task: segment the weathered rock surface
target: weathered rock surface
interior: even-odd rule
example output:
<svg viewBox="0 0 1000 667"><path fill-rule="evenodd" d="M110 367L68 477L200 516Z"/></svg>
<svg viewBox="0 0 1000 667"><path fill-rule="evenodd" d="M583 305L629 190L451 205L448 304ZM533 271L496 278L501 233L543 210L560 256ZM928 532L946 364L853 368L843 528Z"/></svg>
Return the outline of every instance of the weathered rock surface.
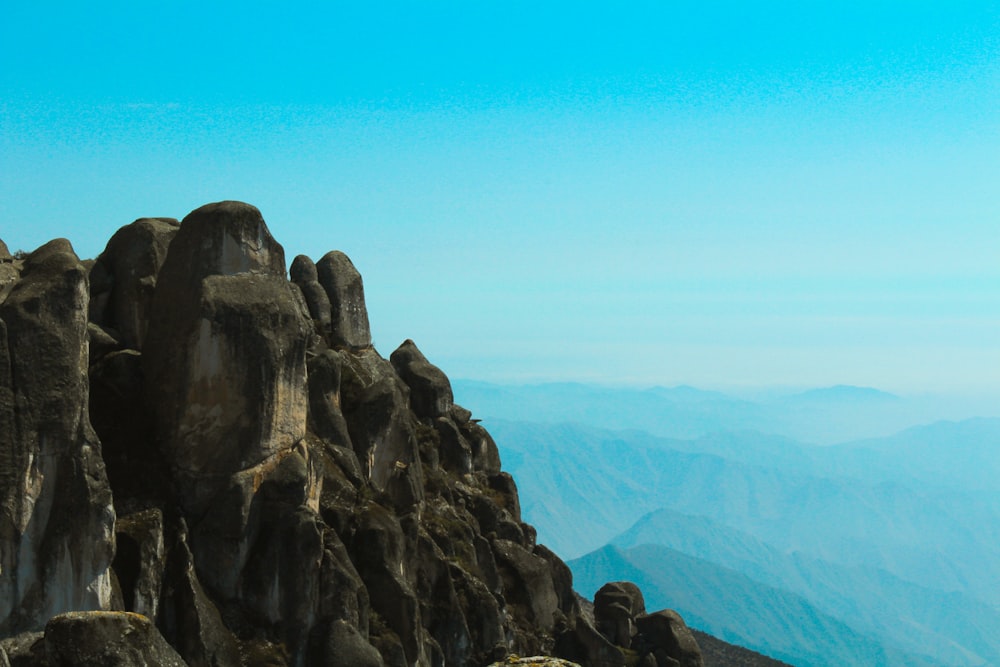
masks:
<svg viewBox="0 0 1000 667"><path fill-rule="evenodd" d="M439 368L430 363L420 351L412 340L407 339L390 356L391 364L399 376L410 389L410 406L417 416L423 418L434 418L449 414L454 404L452 389L449 380Z"/></svg>
<svg viewBox="0 0 1000 667"><path fill-rule="evenodd" d="M643 642L657 658L657 665L663 667L673 660L681 667L702 667L703 661L699 647L693 635L680 616L672 610L663 610L651 614L638 616L635 621Z"/></svg>
<svg viewBox="0 0 1000 667"><path fill-rule="evenodd" d="M87 272L66 240L54 240L27 256L21 276L0 307L0 636L43 627L51 616L67 611L108 609L111 602L110 566L114 551L114 509L98 440L89 420L88 395Z"/></svg>
<svg viewBox="0 0 1000 667"><path fill-rule="evenodd" d="M518 655L557 654L589 667L623 667L628 651L652 665L694 664L697 648L669 611L645 616L638 588L616 583L599 599L596 624L572 589L572 574L522 520L515 481L502 471L496 443L468 411L455 404L449 379L408 339L386 360L372 346L361 278L345 254L330 251L316 264L300 255L286 278L283 248L272 238L258 209L236 201L200 207L183 220L141 219L120 229L95 263L81 264L65 241L54 241L20 262L0 247L0 636L0 665L113 665L423 667L484 665ZM499 664L569 664L512 658Z"/></svg>
<svg viewBox="0 0 1000 667"><path fill-rule="evenodd" d="M346 255L338 251L331 251L322 257L317 264L317 279L326 292L331 305L330 326L330 344L337 347L360 349L371 345L371 336L362 278L360 274Z"/></svg>
<svg viewBox="0 0 1000 667"><path fill-rule="evenodd" d="M161 667L187 667L181 657L165 640L148 618L140 614L116 612L72 612L53 617L46 625L44 639L46 667L146 667L150 665Z"/></svg>
<svg viewBox="0 0 1000 667"><path fill-rule="evenodd" d="M308 339L308 319L299 293L285 279L283 248L273 240L257 208L234 202L224 202L200 208L185 218L166 255L153 300L148 342L143 352L147 394L164 454L182 479L196 480L211 476L223 477L259 464L295 444L306 431L305 352ZM183 501L195 509L206 500L200 488Z"/></svg>
<svg viewBox="0 0 1000 667"><path fill-rule="evenodd" d="M90 319L101 326L108 327L118 332L121 342L126 348L142 350L158 273L165 259L169 245L179 228L179 221L169 218L143 218L122 228L113 236L91 270L91 286Z"/></svg>

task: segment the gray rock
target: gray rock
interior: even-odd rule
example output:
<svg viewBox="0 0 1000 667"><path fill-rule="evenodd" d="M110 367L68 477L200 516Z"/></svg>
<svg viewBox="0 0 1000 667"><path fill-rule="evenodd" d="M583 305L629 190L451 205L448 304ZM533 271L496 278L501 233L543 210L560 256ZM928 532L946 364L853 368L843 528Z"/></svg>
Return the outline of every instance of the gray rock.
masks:
<svg viewBox="0 0 1000 667"><path fill-rule="evenodd" d="M473 422L459 423L459 429L471 449L473 469L491 475L495 475L501 473L501 462L498 447L489 433L480 424Z"/></svg>
<svg viewBox="0 0 1000 667"><path fill-rule="evenodd" d="M146 667L153 665L160 667L188 667L182 658L165 640L148 618L138 614L122 612L71 612L53 617L46 625L44 643L48 667Z"/></svg>
<svg viewBox="0 0 1000 667"><path fill-rule="evenodd" d="M183 491L182 503L187 511L199 514L219 488L210 479L225 480L229 474L248 469L291 447L305 435L307 411L305 352L310 328L301 295L284 278L283 250L272 238L257 209L234 201L205 206L188 215L170 246L158 279L143 358L148 401L158 430L161 447L176 472Z"/></svg>
<svg viewBox="0 0 1000 667"><path fill-rule="evenodd" d="M419 458L408 400L408 390L396 374L391 365L372 348L344 354L341 379L341 395L342 409L357 456L368 479L376 489L383 490L397 463L419 465Z"/></svg>
<svg viewBox="0 0 1000 667"><path fill-rule="evenodd" d="M612 644L584 618L578 618L573 625L559 633L556 639L554 652L561 656L580 663L589 667L626 667L625 654L619 648Z"/></svg>
<svg viewBox="0 0 1000 667"><path fill-rule="evenodd" d="M166 563L163 516L159 509L154 508L122 517L117 521L116 530L117 549L113 565L123 593L126 610L155 619L158 613L162 583L162 578Z"/></svg>
<svg viewBox="0 0 1000 667"><path fill-rule="evenodd" d="M340 390L342 357L334 350L327 350L308 360L308 380L309 402L308 422L311 431L320 437L334 444L352 448L349 429L341 408L341 399Z"/></svg>
<svg viewBox="0 0 1000 667"><path fill-rule="evenodd" d="M460 475L471 473L473 469L473 455L471 447L462 435L456 425L449 419L441 417L434 421L434 426L440 437L439 457L440 465L450 472Z"/></svg>
<svg viewBox="0 0 1000 667"><path fill-rule="evenodd" d="M703 660L700 649L695 638L680 616L674 610L662 610L651 614L639 616L635 619L643 640L654 647L654 653L663 652L671 659L676 661L682 667L703 667Z"/></svg>
<svg viewBox="0 0 1000 667"><path fill-rule="evenodd" d="M342 620L332 621L325 634L322 649L317 661L326 667L384 667L384 663L380 654L352 625Z"/></svg>
<svg viewBox="0 0 1000 667"><path fill-rule="evenodd" d="M5 656L9 667L47 667L45 657L44 635L42 631L23 633L0 640L0 654ZM5 664L0 657L0 665Z"/></svg>
<svg viewBox="0 0 1000 667"><path fill-rule="evenodd" d="M494 541L493 546L499 571L503 581L504 594L509 606L519 606L521 614L543 633L551 633L555 623L559 600L554 588L549 565L546 560L532 553L513 541L499 539Z"/></svg>
<svg viewBox="0 0 1000 667"><path fill-rule="evenodd" d="M330 253L316 264L297 257L286 281L283 249L273 240L255 207L224 201L195 210L179 227L167 220L140 220L118 232L99 261L80 263L65 242L53 242L27 259L0 260L16 281L0 290L0 577L0 606L8 611L2 634L42 625L51 613L109 604L145 613L186 663L199 667L345 665L402 667L486 664L512 654L561 653L593 667L621 667L625 656L597 631L572 589L572 575L561 559L536 542L536 530L522 522L516 484L501 468L496 444L469 411L454 404L449 380L407 340L388 362L372 348L360 276L342 253ZM135 616L117 614L64 624L65 637L87 623L99 628L83 640L50 637L57 660L149 661L141 651L159 651L163 641L129 625ZM46 637L0 641L0 667L49 667ZM604 604L609 615L633 616L640 609L629 594ZM674 665L667 648L647 642L637 659ZM112 493L119 513L117 556L110 574ZM632 630L610 633L622 641Z"/></svg>
<svg viewBox="0 0 1000 667"><path fill-rule="evenodd" d="M361 349L371 346L371 336L362 278L350 260L343 252L332 251L325 254L317 264L318 280L326 292L331 305L331 325L329 341L331 345L353 349Z"/></svg>
<svg viewBox="0 0 1000 667"><path fill-rule="evenodd" d="M97 363L109 354L123 349L124 345L117 337L116 332L89 321L88 326L88 336L89 348L88 365L92 366Z"/></svg>
<svg viewBox="0 0 1000 667"><path fill-rule="evenodd" d="M597 629L611 642L619 646L629 647L636 632L635 617L645 614L645 606L642 594L638 587L630 582L613 582L605 584L594 596L594 612Z"/></svg>
<svg viewBox="0 0 1000 667"><path fill-rule="evenodd" d="M419 417L432 419L449 414L454 405L452 389L448 378L440 369L429 362L420 351L412 340L407 339L390 355L390 361L393 367L410 389L410 406Z"/></svg>
<svg viewBox="0 0 1000 667"><path fill-rule="evenodd" d="M161 590L161 601L157 620L157 624L164 636L176 649L190 667L239 667L241 662L236 639L224 624L218 608L204 590L195 570L193 556L188 545L188 535L184 522L180 521L171 539Z"/></svg>
<svg viewBox="0 0 1000 667"><path fill-rule="evenodd" d="M110 607L112 590L109 567L114 549L114 510L98 440L88 417L87 273L67 241L59 239L42 246L25 260L23 274L0 308L0 636L41 628L51 616L70 610L98 610Z"/></svg>
<svg viewBox="0 0 1000 667"><path fill-rule="evenodd" d="M332 326L332 307L329 296L323 286L319 283L317 269L312 260L302 254L295 257L290 269L290 277L292 281L301 290L310 314L321 334L327 339L331 336Z"/></svg>
<svg viewBox="0 0 1000 667"><path fill-rule="evenodd" d="M168 248L179 228L179 222L171 218L142 218L119 229L110 240L92 269L92 290L91 319L99 324L112 327L120 333L123 344L129 348L142 350L151 306L159 271L166 257ZM100 279L95 279L98 273L102 274Z"/></svg>

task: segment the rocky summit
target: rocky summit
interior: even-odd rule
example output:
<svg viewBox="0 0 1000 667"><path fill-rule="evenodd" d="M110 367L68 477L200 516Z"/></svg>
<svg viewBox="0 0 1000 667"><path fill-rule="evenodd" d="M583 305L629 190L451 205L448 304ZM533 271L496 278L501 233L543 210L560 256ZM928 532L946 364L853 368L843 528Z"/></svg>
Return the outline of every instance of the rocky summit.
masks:
<svg viewBox="0 0 1000 667"><path fill-rule="evenodd" d="M347 667L536 664L516 656L548 656L591 667L702 665L697 643L678 615L669 611L646 614L640 590L624 581L607 585L590 604L575 594L568 566L536 540L535 530L521 520L516 482L502 470L495 441L455 400L449 379L408 339L386 360L373 348L361 276L346 254L332 250L317 260L296 256L286 276L286 257L256 208L236 201L201 206L182 220L144 217L118 230L97 260L81 261L64 238L13 256L0 241L0 666L138 665Z"/></svg>

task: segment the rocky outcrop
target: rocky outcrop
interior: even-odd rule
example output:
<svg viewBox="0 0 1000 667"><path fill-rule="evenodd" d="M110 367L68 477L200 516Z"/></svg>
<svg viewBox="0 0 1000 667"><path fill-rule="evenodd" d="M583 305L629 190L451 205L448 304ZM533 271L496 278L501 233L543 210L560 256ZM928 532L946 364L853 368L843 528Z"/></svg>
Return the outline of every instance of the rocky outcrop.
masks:
<svg viewBox="0 0 1000 667"><path fill-rule="evenodd" d="M99 441L91 425L88 410L88 276L68 241L60 239L46 244L26 257L20 276L0 306L0 636L42 628L51 616L73 610L101 610L110 608L112 593L110 564L114 553L114 511Z"/></svg>
<svg viewBox="0 0 1000 667"><path fill-rule="evenodd" d="M371 346L371 336L362 278L360 274L346 255L338 251L330 251L316 264L318 281L325 290L331 305L329 331L329 341L332 346L360 349Z"/></svg>
<svg viewBox="0 0 1000 667"><path fill-rule="evenodd" d="M158 275L166 256L167 250L179 228L179 221L169 218L143 218L122 228L112 237L90 271L91 281L90 319L94 324L116 333L118 340L123 347L142 350Z"/></svg>
<svg viewBox="0 0 1000 667"><path fill-rule="evenodd" d="M408 339L386 360L372 345L361 277L344 253L329 251L316 263L297 256L286 278L283 249L272 237L258 209L235 201L200 207L181 221L147 217L120 229L88 271L64 240L50 243L20 261L0 246L0 634L0 665L112 665L424 667L536 663L516 655L558 655L589 667L622 667L630 650L659 665L696 665L683 624L667 611L645 617L638 589L618 583L599 599L596 620L573 592L571 572L522 519L516 484L501 468L497 445L469 411L455 404L449 379Z"/></svg>
<svg viewBox="0 0 1000 667"><path fill-rule="evenodd" d="M647 615L642 592L633 582L611 582L598 589L593 602L593 612L596 628L608 643L620 648L624 654L633 658L636 664L652 667L702 667L703 663L700 649L694 635L677 613L671 610L662 610Z"/></svg>

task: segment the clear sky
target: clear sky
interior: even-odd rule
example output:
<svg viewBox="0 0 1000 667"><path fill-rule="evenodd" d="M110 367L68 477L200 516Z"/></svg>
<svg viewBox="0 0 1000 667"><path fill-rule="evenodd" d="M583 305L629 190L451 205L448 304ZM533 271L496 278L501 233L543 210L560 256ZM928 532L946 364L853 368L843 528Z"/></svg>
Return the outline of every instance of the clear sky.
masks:
<svg viewBox="0 0 1000 667"><path fill-rule="evenodd" d="M1000 3L990 2L518 2L30 2L0 2L0 239L27 251L56 236L68 236L82 256L96 256L116 228L142 216L181 216L205 202L238 198L257 205L289 256L344 250L363 273L376 346L386 356L407 336L452 377L505 381L561 380L703 386L863 384L896 391L1000 390Z"/></svg>

